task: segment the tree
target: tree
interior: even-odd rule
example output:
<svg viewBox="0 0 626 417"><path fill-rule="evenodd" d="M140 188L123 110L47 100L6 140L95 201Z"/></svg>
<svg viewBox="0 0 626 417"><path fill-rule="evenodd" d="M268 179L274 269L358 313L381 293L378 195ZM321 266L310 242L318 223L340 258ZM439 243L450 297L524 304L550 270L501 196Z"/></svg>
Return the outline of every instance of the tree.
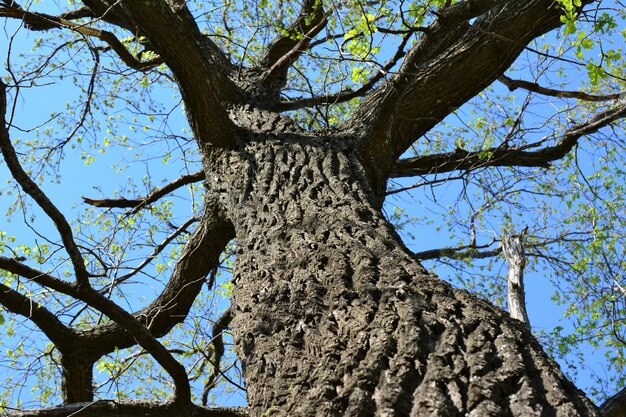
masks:
<svg viewBox="0 0 626 417"><path fill-rule="evenodd" d="M52 220L59 238L42 233L32 246L14 247L4 235L0 303L8 313L26 318L51 342L37 358L60 368L62 405L39 411L12 411L9 415L248 415L253 416L598 415L598 408L564 376L525 326L494 305L446 282L420 266L421 259L487 256L474 237L459 247L413 254L383 213L384 198L398 190L392 179L421 176L431 185L455 175L465 180L504 173L502 181L481 184L496 197L472 211L471 230L493 203L509 202L507 182L526 173L548 172L554 163L575 164L572 154L583 139L612 133L626 114L619 68L624 65L618 49L607 50L599 40L616 33L619 4L604 5L598 1L509 0L332 2L305 0L300 3L84 0L54 13L2 0L0 16L21 21L26 29L43 34L35 46L38 56L18 69L7 59L8 78L2 86L0 146L18 198L12 209ZM86 163L93 162L92 150L113 144L133 155L138 146L118 129L126 123L145 127L155 152L145 157L177 158L190 171L163 186L155 186L146 178L147 195L138 197L138 180L127 185L134 197L83 198L87 211L70 221L44 191L47 178L92 135L96 138L82 155ZM29 141L13 122L20 88L41 85L57 77L70 77L83 93L65 115L53 114L46 132ZM231 305L209 333L201 322L188 345L171 336L190 320L189 313L204 287L213 288L216 271L235 238ZM150 356L164 371L156 395L140 402L124 400L123 390L112 400L102 400L94 381L94 364L110 370L114 381L141 356ZM461 138L447 118L485 92L497 80L511 90L522 89L529 97L517 113L489 131L487 106ZM206 394L215 382L225 350L222 330L231 325L247 391L248 409L208 408ZM171 111L145 92L174 85L178 89L190 128L187 137L162 127L151 132L151 121L167 125ZM567 51L586 63L588 81L567 90L558 82L546 88L553 66L568 62ZM155 279L158 296L137 310L124 307L141 275ZM164 196L192 183L191 217L179 223ZM532 116L531 99L537 95L579 100L547 117ZM575 41L554 51L527 46L557 29ZM197 369L205 377L204 406L195 405L192 385ZM600 233L596 226L582 236L562 235L556 240L581 245ZM535 67L519 70L511 65L525 52L540 60ZM103 360L134 346L135 354L108 367ZM601 63L584 55L601 49ZM600 254L610 240L607 234L597 245ZM187 363L191 354L201 355L197 366ZM541 181L545 195L556 185Z"/></svg>

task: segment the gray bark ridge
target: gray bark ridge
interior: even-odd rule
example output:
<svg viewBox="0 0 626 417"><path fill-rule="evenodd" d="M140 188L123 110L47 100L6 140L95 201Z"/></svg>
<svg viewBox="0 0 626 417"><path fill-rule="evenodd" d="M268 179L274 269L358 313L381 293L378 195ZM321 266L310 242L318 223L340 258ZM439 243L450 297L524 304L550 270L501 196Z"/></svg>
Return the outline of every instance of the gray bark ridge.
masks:
<svg viewBox="0 0 626 417"><path fill-rule="evenodd" d="M207 167L208 187L218 194L235 228L238 245L232 305L234 329L238 353L244 369L251 416L545 416L597 416L595 406L566 379L523 325L489 304L436 278L416 263L376 206L358 158L348 146L314 138L292 136L279 140L261 136L243 143L238 151L220 155Z"/></svg>

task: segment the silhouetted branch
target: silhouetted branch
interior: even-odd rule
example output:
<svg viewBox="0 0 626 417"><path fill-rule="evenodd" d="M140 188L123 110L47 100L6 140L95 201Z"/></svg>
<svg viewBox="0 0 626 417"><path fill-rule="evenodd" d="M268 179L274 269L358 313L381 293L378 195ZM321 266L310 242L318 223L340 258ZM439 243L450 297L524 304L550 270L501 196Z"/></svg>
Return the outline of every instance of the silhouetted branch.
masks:
<svg viewBox="0 0 626 417"><path fill-rule="evenodd" d="M0 304L11 313L18 314L32 321L62 353L69 347L73 346L77 339L76 334L69 328L64 325L55 315L40 304L26 296L1 283L0 284Z"/></svg>
<svg viewBox="0 0 626 417"><path fill-rule="evenodd" d="M626 92L614 94L600 95L595 95L582 92L572 91L562 91L543 87L536 83L522 80L515 80L503 75L497 79L506 86L511 92L518 88L544 95L562 98L572 98L586 101L597 102L615 100L621 97L626 97Z"/></svg>
<svg viewBox="0 0 626 417"><path fill-rule="evenodd" d="M362 97L374 87L398 62L405 54L404 50L412 32L404 36L394 55L380 68L376 74L369 79L356 90L348 89L332 94L328 94L320 96L297 98L277 103L274 110L281 111L295 110L320 104L336 104L345 102L357 97Z"/></svg>
<svg viewBox="0 0 626 417"><path fill-rule="evenodd" d="M467 245L456 247L450 247L428 250L414 253L413 256L420 260L429 260L447 257L445 258L463 259L467 258L476 259L481 259L494 257L501 253L502 249L498 248L492 250L482 251L480 250L487 248L495 242L484 245Z"/></svg>
<svg viewBox="0 0 626 417"><path fill-rule="evenodd" d="M77 32L85 36L95 37L107 43L111 49L115 51L125 64L134 69L141 71L145 71L158 65L164 62L158 57L145 61L141 61L131 54L128 50L114 34L110 32L93 28L85 25L75 23L69 20L63 18L41 13L31 12L18 7L0 7L0 16L21 19L27 28L34 30L43 30L67 28Z"/></svg>
<svg viewBox="0 0 626 417"><path fill-rule="evenodd" d="M517 166L549 168L551 163L564 157L576 146L580 137L593 133L626 116L626 99L612 108L598 113L583 123L578 124L566 130L554 146L550 146L534 151L526 151L531 148L538 147L549 138L544 138L539 142L514 148L502 146L480 151L467 151L460 148L448 153L425 155L399 160L391 170L389 177L405 177L417 175L433 174L458 170L468 171L486 167L503 166L513 167Z"/></svg>
<svg viewBox="0 0 626 417"><path fill-rule="evenodd" d="M64 246L70 258L79 284L89 286L88 277L89 275L85 266L84 260L74 240L72 229L64 216L23 169L18 159L10 139L8 130L5 119L7 106L6 89L6 85L0 80L0 116L3 120L0 124L0 150L4 158L6 164L15 180L23 190L29 195L54 223L59 233Z"/></svg>
<svg viewBox="0 0 626 417"><path fill-rule="evenodd" d="M221 371L221 361L225 351L223 339L223 334L230 324L233 318L230 309L227 309L217 321L214 326L212 335L210 355L207 359L213 366L212 372L204 388L202 396L202 404L205 405L208 403L208 395L210 391L214 386Z"/></svg>
<svg viewBox="0 0 626 417"><path fill-rule="evenodd" d="M184 175L161 187L154 190L144 197L137 199L127 199L123 198L117 199L93 199L85 197L82 197L85 203L98 207L121 208L133 208L128 214L131 215L135 214L140 210L155 202L162 197L170 193L183 186L203 180L205 178L205 174L203 170L190 174Z"/></svg>
<svg viewBox="0 0 626 417"><path fill-rule="evenodd" d="M154 247L152 253L148 256L136 267L130 272L116 279L113 285L117 285L135 275L143 269L147 265L153 260L175 239L187 230L190 225L198 221L200 219L197 217L192 217L185 222L172 233L165 238L161 243Z"/></svg>
<svg viewBox="0 0 626 417"><path fill-rule="evenodd" d="M0 269L4 270L31 280L42 286L67 295L72 295L76 288L71 284L29 266L16 259L0 256Z"/></svg>
<svg viewBox="0 0 626 417"><path fill-rule="evenodd" d="M277 77L284 77L286 70L308 47L312 38L316 36L326 25L327 21L321 2L314 0L304 0L304 4L298 16L285 30L286 35L282 35L276 38L268 47L261 59L261 66L266 69L264 76L265 81Z"/></svg>

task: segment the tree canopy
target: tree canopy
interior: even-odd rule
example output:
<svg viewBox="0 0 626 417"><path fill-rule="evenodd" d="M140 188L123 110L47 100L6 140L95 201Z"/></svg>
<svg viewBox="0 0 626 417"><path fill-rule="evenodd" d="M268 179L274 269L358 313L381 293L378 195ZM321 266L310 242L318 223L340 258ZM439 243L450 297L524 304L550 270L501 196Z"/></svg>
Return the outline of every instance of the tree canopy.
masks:
<svg viewBox="0 0 626 417"><path fill-rule="evenodd" d="M97 0L18 3L0 0L6 47L3 51L0 142L2 153L0 207L7 215L0 225L0 412L13 413L65 403L62 416L80 409L86 397L68 395L70 382L92 388L93 399L160 401L188 396L214 415L246 415L246 410L227 406L245 404L246 383L232 345L230 297L235 290L231 272L241 250L237 226L219 211L208 190L217 190L206 163L223 149L238 149L232 141L243 129L271 140L330 137L346 149L357 148L377 205L400 233L415 260L446 281L506 309L507 283L502 241L515 234L524 244L528 302L555 303L550 311L564 318L553 327L533 326L533 309L529 310L532 331L551 357L599 404L625 385L626 255L626 167L626 55L626 7L618 0L505 1L501 0L311 0L119 1ZM603 356L601 368L586 367L591 351ZM337 168L343 161L319 161L320 173ZM145 410L149 403L135 402L136 410ZM99 402L105 415L110 403Z"/></svg>

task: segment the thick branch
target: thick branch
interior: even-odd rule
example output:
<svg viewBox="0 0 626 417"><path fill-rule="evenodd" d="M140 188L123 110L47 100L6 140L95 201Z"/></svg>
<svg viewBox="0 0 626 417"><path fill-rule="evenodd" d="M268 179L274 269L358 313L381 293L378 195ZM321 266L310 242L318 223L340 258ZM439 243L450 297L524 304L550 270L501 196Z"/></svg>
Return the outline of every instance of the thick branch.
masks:
<svg viewBox="0 0 626 417"><path fill-rule="evenodd" d="M67 295L72 295L75 289L76 288L69 283L33 268L15 259L2 256L0 256L0 268L11 273L30 279L40 285Z"/></svg>
<svg viewBox="0 0 626 417"><path fill-rule="evenodd" d="M75 296L77 298L103 313L118 324L131 335L134 340L149 353L155 360L171 377L174 383L174 395L172 399L173 403L187 404L191 404L191 392L188 377L184 366L178 362L166 348L154 337L146 326L111 300L103 296L91 288L80 287Z"/></svg>
<svg viewBox="0 0 626 417"><path fill-rule="evenodd" d="M82 1L86 6L76 11L77 14L85 13L89 10L89 17L101 20L113 25L127 30L138 37L142 35L136 25L133 24L124 12L123 3L117 0L111 1L107 0L103 1L99 0L90 0L86 1Z"/></svg>
<svg viewBox="0 0 626 417"><path fill-rule="evenodd" d="M155 359L170 375L174 381L175 387L174 399L188 404L191 400L190 388L185 368L173 358L171 354L154 338L143 324L116 304L93 290L89 284L87 271L85 267L83 258L73 238L71 227L65 218L41 190L23 170L10 140L8 129L4 120L6 112L6 86L0 80L0 111L3 121L0 125L0 149L7 165L12 175L25 192L30 195L52 220L60 233L64 246L71 259L77 279L78 286L65 287L70 295L97 309L116 322L131 335L133 339L151 354ZM5 260L4 264L26 270L18 261ZM37 282L38 276L32 277Z"/></svg>
<svg viewBox="0 0 626 417"><path fill-rule="evenodd" d="M287 69L308 47L311 41L326 25L327 20L322 6L322 2L315 0L305 0L301 11L297 18L292 22L286 30L287 35L282 35L274 39L262 56L260 64L266 71L264 78L268 80L272 78L285 78Z"/></svg>
<svg viewBox="0 0 626 417"><path fill-rule="evenodd" d="M78 9L59 14L58 18L68 20L75 20L85 18L91 18L101 20L127 30L137 35L136 30L138 28L132 26L126 17L122 14L122 7L119 1L117 1L111 5L103 1L96 0L89 2L91 7L82 7ZM29 29L36 31L52 29L56 27L55 23L46 19L38 19L27 22ZM24 9L16 2L11 0L0 0L1 5L20 9ZM46 15L38 14L41 17Z"/></svg>
<svg viewBox="0 0 626 417"><path fill-rule="evenodd" d="M501 166L519 166L548 168L551 163L564 157L576 146L580 137L593 133L626 116L626 100L621 100L615 107L598 113L585 122L574 126L565 131L559 140L554 146L550 146L534 151L525 150L537 146L546 141L546 139L534 144L513 148L502 146L485 150L471 152L461 149L446 153L419 156L398 161L389 173L390 177L404 177L440 173L461 170L469 171L486 167Z"/></svg>
<svg viewBox="0 0 626 417"><path fill-rule="evenodd" d="M4 308L13 313L18 314L32 321L50 340L61 352L66 351L76 343L77 337L75 333L67 327L52 313L40 304L5 285L0 283L0 303Z"/></svg>
<svg viewBox="0 0 626 417"><path fill-rule="evenodd" d="M90 356L101 356L112 351L132 346L138 342L151 354L157 349L157 355L166 356L162 349L154 346L154 338L164 336L177 324L184 320L204 281L210 270L218 265L219 257L225 246L234 236L232 226L217 216L215 212L208 210L202 223L194 233L185 247L163 292L147 307L131 316L97 293L79 293L76 287L42 272L32 268L15 259L0 256L0 268L15 274L28 278L41 285L83 301L110 317L113 321L92 329L76 332L80 339L74 346L78 350L88 352ZM176 366L168 363L165 357L166 365L171 369ZM143 345L148 342L148 347Z"/></svg>
<svg viewBox="0 0 626 417"><path fill-rule="evenodd" d="M219 257L228 243L235 235L231 225L220 217L212 208L208 206L198 227L184 247L167 284L163 291L149 306L134 314L134 317L150 329L151 334L155 337L160 337L166 334L177 324L183 322L187 315L209 272L219 264ZM136 341L120 325L114 322L110 322L82 332L83 349L96 352L101 355L134 345Z"/></svg>
<svg viewBox="0 0 626 417"><path fill-rule="evenodd" d="M225 108L225 104L241 99L243 95L226 75L227 60L221 50L207 37L201 33L190 11L182 0L164 1L160 0L151 2L133 1L124 2L124 7L130 17L141 30L157 53L161 56L173 73L180 87L190 125L202 149L206 151L210 145L227 146L232 145L233 127ZM89 7L93 0L82 1Z"/></svg>
<svg viewBox="0 0 626 417"><path fill-rule="evenodd" d="M429 260L447 257L448 258L463 259L467 258L476 259L483 259L496 256L501 252L501 248L497 248L492 250L482 251L480 249L488 248L493 242L486 245L468 245L457 247L450 247L428 250L414 253L413 256L420 261Z"/></svg>
<svg viewBox="0 0 626 417"><path fill-rule="evenodd" d="M203 170L194 173L181 176L169 183L152 191L146 196L142 198L129 200L124 198L118 199L91 199L86 197L82 197L85 203L98 207L121 208L133 208L129 213L131 215L135 214L140 210L155 202L162 197L174 191L179 188L189 184L201 181L205 178L205 174Z"/></svg>
<svg viewBox="0 0 626 417"><path fill-rule="evenodd" d="M175 399L179 399L184 402L190 401L190 390L185 369L171 355L152 335L141 321L134 317L110 300L101 295L89 286L73 286L35 270L10 258L0 257L0 268L23 276L43 285L53 287L60 292L75 298L100 311L116 322L117 327L132 340L129 345L138 344L148 351L155 359L173 378L176 386ZM91 354L96 350L87 345L87 339L84 333L75 333L80 337L79 346L74 344L73 348L89 350ZM108 340L109 344L115 344L116 340Z"/></svg>
<svg viewBox="0 0 626 417"><path fill-rule="evenodd" d="M572 98L584 101L596 102L616 100L622 97L626 97L626 92L614 94L600 95L596 95L575 91L562 91L543 87L536 83L522 80L514 80L503 75L497 79L506 86L511 91L521 88L536 93L549 96L563 98Z"/></svg>
<svg viewBox="0 0 626 417"><path fill-rule="evenodd" d="M74 240L71 227L63 215L58 209L28 175L23 169L18 159L10 139L8 130L5 119L7 105L6 94L6 85L0 80L0 116L3 120L0 124L0 150L9 169L13 177L24 191L35 200L35 201L53 222L59 233L64 246L70 258L79 284L88 286L88 273L85 267L84 259L77 246Z"/></svg>
<svg viewBox="0 0 626 417"><path fill-rule="evenodd" d="M465 2L457 6L459 11L446 16L445 10L418 42L412 47L398 73L380 88L366 98L349 124L356 127L363 137L362 150L365 158L369 159L372 171L384 176L391 165L412 143L460 106L494 81L507 69L532 39L560 25L560 11L551 0L501 0ZM467 19L477 15L473 24ZM469 5L473 6L468 9L464 12L462 8Z"/></svg>
<svg viewBox="0 0 626 417"><path fill-rule="evenodd" d="M162 61L159 57L143 62L132 55L113 33L106 31L93 28L82 24L78 24L66 19L46 14L30 12L18 7L0 7L0 16L16 18L20 19L25 23L26 27L35 30L42 30L68 28L77 32L85 36L95 37L107 43L111 49L113 49L126 65L134 69L141 71L147 70L162 63Z"/></svg>

